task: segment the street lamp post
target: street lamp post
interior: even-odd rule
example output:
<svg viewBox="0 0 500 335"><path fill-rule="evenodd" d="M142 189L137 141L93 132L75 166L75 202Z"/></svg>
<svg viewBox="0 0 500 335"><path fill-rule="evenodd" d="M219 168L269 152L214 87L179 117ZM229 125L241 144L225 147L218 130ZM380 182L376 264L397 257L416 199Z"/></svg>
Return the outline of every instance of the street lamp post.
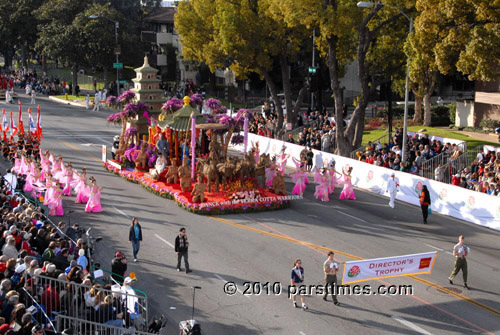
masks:
<svg viewBox="0 0 500 335"><path fill-rule="evenodd" d="M402 156L402 162L406 161L407 138L408 116L409 92L409 57L407 63L406 79L405 90L405 95L404 118L403 139ZM406 14L398 8L380 3L379 4L393 8L399 11L401 15L403 15L409 22L409 34L413 33L413 19ZM375 6L376 4L372 2L366 1L362 1L357 3L358 7L366 8Z"/></svg>
<svg viewBox="0 0 500 335"><path fill-rule="evenodd" d="M120 50L118 50L118 33L119 23L118 21L114 21L106 17L94 14L89 16L90 19L94 19L103 18L109 21L114 23L115 29L115 40L116 48L115 52L116 56L116 62L118 65L119 61L119 56ZM117 66L116 71L116 78L117 92L117 96L121 95L120 94L119 70Z"/></svg>

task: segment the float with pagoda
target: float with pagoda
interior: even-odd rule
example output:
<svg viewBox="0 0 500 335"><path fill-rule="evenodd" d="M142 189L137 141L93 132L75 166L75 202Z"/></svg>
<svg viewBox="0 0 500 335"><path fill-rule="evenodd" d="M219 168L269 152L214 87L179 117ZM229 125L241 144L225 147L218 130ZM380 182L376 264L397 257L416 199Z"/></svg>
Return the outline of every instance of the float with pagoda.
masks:
<svg viewBox="0 0 500 335"><path fill-rule="evenodd" d="M134 89L123 93L118 97L108 97L107 104L115 112L108 117L108 123L121 125L119 145L112 160L108 160L105 164L106 169L128 180L139 184L157 195L174 200L186 210L200 214L220 214L281 209L289 206L284 179L281 171L277 168L275 158L265 154L259 155L258 144L252 144L251 150L247 150L248 124L253 118L252 111L241 109L233 117L217 99L203 100L199 93L182 99L172 98L162 105L162 92L159 88L159 81L156 77L157 70L151 67L146 56L144 66L135 69L137 75L134 81ZM244 150L243 154L230 155L228 151L230 144L243 144ZM201 108L204 104L210 114L201 114Z"/></svg>

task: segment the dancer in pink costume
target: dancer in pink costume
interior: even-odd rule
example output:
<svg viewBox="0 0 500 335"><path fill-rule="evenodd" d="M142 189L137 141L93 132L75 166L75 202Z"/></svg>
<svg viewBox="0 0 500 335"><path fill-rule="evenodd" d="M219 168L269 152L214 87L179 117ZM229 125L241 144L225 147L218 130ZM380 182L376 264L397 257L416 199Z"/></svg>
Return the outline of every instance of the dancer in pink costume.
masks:
<svg viewBox="0 0 500 335"><path fill-rule="evenodd" d="M316 168L314 180L314 182L319 183L316 186L314 195L316 199L320 200L324 202L328 202L329 200L328 194L329 186L329 181L328 170L324 167L321 172L318 168Z"/></svg>
<svg viewBox="0 0 500 335"><path fill-rule="evenodd" d="M254 154L254 158L256 163L258 163L260 159L260 154L259 143L257 140L254 145L253 141L252 144L252 150Z"/></svg>
<svg viewBox="0 0 500 335"><path fill-rule="evenodd" d="M283 146L281 152L278 156L279 160L279 170L282 176L283 174L284 176L284 172L286 165L287 160L290 156L290 155L285 153L286 148L287 147Z"/></svg>
<svg viewBox="0 0 500 335"><path fill-rule="evenodd" d="M64 175L63 174L63 170L64 164L62 158L62 156L58 156L58 160L57 160L53 162L51 171L53 182L60 182L60 181Z"/></svg>
<svg viewBox="0 0 500 335"><path fill-rule="evenodd" d="M296 171L300 171L301 170L301 166L306 166L304 162L298 160L294 157L292 157L292 160L296 166ZM305 179L305 184L308 184L309 182L309 180L307 174L308 174L306 170L304 171L306 172Z"/></svg>
<svg viewBox="0 0 500 335"><path fill-rule="evenodd" d="M61 188L57 186L53 186L53 198L48 201L47 205L50 210L49 215L52 216L63 216L64 214L63 208L62 205L62 196L63 192Z"/></svg>
<svg viewBox="0 0 500 335"><path fill-rule="evenodd" d="M19 173L21 162L21 160L17 155L16 153L15 162L14 160L14 165L11 170L12 171L16 173L16 174L20 174Z"/></svg>
<svg viewBox="0 0 500 335"><path fill-rule="evenodd" d="M26 177L25 185L23 190L25 191L23 192L30 192L34 190L33 185L33 184L37 184L40 180L41 175L39 170L37 167L33 167Z"/></svg>
<svg viewBox="0 0 500 335"><path fill-rule="evenodd" d="M272 187L273 180L276 175L277 175L276 166L276 157L273 157L270 167L265 169L265 186L268 187Z"/></svg>
<svg viewBox="0 0 500 335"><path fill-rule="evenodd" d="M100 199L102 188L97 185L95 179L92 175L92 177L90 177L91 185L90 189L91 189L88 202L87 203L85 210L85 212L101 212L102 210Z"/></svg>
<svg viewBox="0 0 500 335"><path fill-rule="evenodd" d="M295 183L295 185L292 191L292 194L297 195L303 195L304 191L305 191L306 185L305 180L307 176L307 172L305 170L305 166L301 165L299 170L292 174L290 176Z"/></svg>
<svg viewBox="0 0 500 335"><path fill-rule="evenodd" d="M328 171L329 179L329 185L328 190L329 194L335 193L334 192L334 190L337 184L339 183L337 175L338 174L341 176L335 169L335 164L336 164L335 160L332 160L329 165Z"/></svg>
<svg viewBox="0 0 500 335"><path fill-rule="evenodd" d="M77 192L76 196L75 203L82 203L86 204L88 202L90 193L90 188L87 183L86 170L86 168L82 168L82 171L80 175L75 169L75 172L77 183L75 187L75 192Z"/></svg>
<svg viewBox="0 0 500 335"><path fill-rule="evenodd" d="M343 170L343 179L342 183L344 184L344 187L340 195L339 199L343 200L347 199L348 200L355 200L356 198L354 192L353 185L352 187L351 175L353 168L348 165L346 165Z"/></svg>
<svg viewBox="0 0 500 335"><path fill-rule="evenodd" d="M24 155L22 155L20 165L18 171L18 175L26 175L29 169L29 167L26 161L26 159Z"/></svg>
<svg viewBox="0 0 500 335"><path fill-rule="evenodd" d="M54 192L54 187L58 186L53 182L52 177L49 173L46 178L46 182L45 186L46 188L44 196L43 204L46 205L52 200Z"/></svg>
<svg viewBox="0 0 500 335"><path fill-rule="evenodd" d="M73 163L69 162L67 167L64 171L64 176L62 179L62 183L64 184L63 195L68 196L72 196L71 190L71 186L73 179L73 173L72 164Z"/></svg>

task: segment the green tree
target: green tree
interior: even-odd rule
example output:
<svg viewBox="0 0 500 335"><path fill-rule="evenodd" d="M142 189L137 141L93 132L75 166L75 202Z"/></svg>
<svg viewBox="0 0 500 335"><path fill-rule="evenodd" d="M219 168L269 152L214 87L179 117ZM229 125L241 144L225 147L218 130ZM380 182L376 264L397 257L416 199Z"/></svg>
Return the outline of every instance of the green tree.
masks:
<svg viewBox="0 0 500 335"><path fill-rule="evenodd" d="M0 52L4 57L5 65L8 69L11 65L15 50L14 47L16 40L14 33L14 21L11 13L15 11L16 7L16 0L2 0L0 3Z"/></svg>
<svg viewBox="0 0 500 335"><path fill-rule="evenodd" d="M72 94L76 94L75 90L77 83L77 71L83 59L82 55L85 55L88 47L87 41L81 21L74 19L86 10L89 5L93 5L91 0L81 0L77 1L69 0L47 0L43 4L35 13L40 19L39 30L39 38L36 43L36 47L42 54L55 59L59 59L71 65L73 78L73 90Z"/></svg>

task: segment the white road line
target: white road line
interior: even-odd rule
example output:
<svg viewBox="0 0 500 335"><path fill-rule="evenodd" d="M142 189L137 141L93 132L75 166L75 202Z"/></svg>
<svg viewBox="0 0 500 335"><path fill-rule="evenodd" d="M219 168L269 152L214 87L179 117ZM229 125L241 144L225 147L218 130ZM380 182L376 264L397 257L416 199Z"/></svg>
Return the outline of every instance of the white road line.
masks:
<svg viewBox="0 0 500 335"><path fill-rule="evenodd" d="M224 282L227 283L228 281L226 280L221 276L217 274L214 274L215 277ZM237 290L239 293L247 298L251 298L247 295L244 295L242 291L238 288L237 289Z"/></svg>
<svg viewBox="0 0 500 335"><path fill-rule="evenodd" d="M452 255L453 257L453 253L448 251L445 251L446 253Z"/></svg>
<svg viewBox="0 0 500 335"><path fill-rule="evenodd" d="M418 326L413 323L406 320L401 317L393 315L392 318L397 321L411 329L421 334L427 335L431 335L433 334L429 332Z"/></svg>
<svg viewBox="0 0 500 335"><path fill-rule="evenodd" d="M362 219L357 217L344 212L339 210L336 211L338 212L349 217L356 219L363 222L368 223L366 220Z"/></svg>
<svg viewBox="0 0 500 335"><path fill-rule="evenodd" d="M299 330L299 334L302 335L306 335L304 332L300 331Z"/></svg>
<svg viewBox="0 0 500 335"><path fill-rule="evenodd" d="M130 216L129 216L124 212L120 210L114 206L112 206L115 210L116 211L127 218L130 219Z"/></svg>
<svg viewBox="0 0 500 335"><path fill-rule="evenodd" d="M439 251L444 251L444 249L439 248L429 244L425 243L424 242L425 245L435 249Z"/></svg>
<svg viewBox="0 0 500 335"><path fill-rule="evenodd" d="M174 245L171 244L171 243L164 239L160 236L157 234L155 234L156 237L168 245L173 249L175 249Z"/></svg>
<svg viewBox="0 0 500 335"><path fill-rule="evenodd" d="M112 145L113 143L109 141L105 140L100 137L97 137L95 138L105 143Z"/></svg>

